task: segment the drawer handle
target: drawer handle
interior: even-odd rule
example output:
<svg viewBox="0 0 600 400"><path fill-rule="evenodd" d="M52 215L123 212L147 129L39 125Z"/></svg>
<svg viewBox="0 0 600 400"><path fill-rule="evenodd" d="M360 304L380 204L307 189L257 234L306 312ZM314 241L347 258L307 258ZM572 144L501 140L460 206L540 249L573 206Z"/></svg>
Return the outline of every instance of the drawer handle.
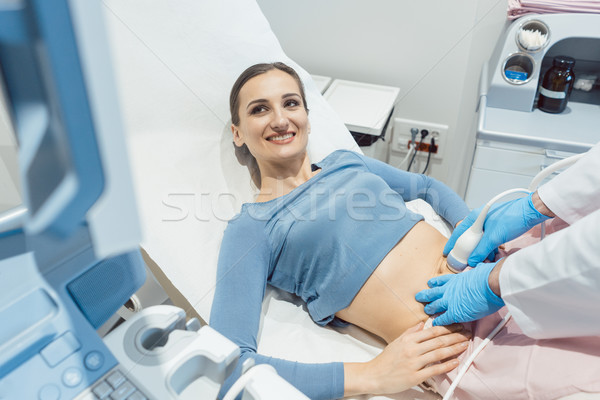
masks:
<svg viewBox="0 0 600 400"><path fill-rule="evenodd" d="M545 150L545 156L550 159L559 160L565 159L579 153L574 153L562 151L552 150Z"/></svg>
<svg viewBox="0 0 600 400"><path fill-rule="evenodd" d="M566 169L561 169L557 171L551 173L550 176L553 176L558 175L564 171ZM543 164L541 165L540 166L540 171L541 171L553 164Z"/></svg>

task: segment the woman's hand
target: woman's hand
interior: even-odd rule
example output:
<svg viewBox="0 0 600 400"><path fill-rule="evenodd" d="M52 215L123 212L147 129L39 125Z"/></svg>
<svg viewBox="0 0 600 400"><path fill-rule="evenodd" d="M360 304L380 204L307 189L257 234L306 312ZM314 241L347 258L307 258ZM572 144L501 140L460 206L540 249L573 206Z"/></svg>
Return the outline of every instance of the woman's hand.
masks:
<svg viewBox="0 0 600 400"><path fill-rule="evenodd" d="M433 376L448 372L457 367L459 363L456 357L467 349L470 333L459 324L442 327L435 327L424 330L422 322L407 331L387 346L377 357L366 363L344 363L345 391L345 396L360 394L388 394L397 393L408 389L420 383Z"/></svg>

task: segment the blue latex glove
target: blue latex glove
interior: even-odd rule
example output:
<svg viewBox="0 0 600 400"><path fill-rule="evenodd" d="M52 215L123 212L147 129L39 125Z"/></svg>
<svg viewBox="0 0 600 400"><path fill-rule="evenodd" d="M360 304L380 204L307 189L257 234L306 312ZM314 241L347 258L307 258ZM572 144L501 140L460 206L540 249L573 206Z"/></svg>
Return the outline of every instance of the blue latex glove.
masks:
<svg viewBox="0 0 600 400"><path fill-rule="evenodd" d="M428 283L429 289L418 292L414 298L418 301L424 303L430 303L425 306L425 312L430 315L443 313L432 321L434 326L447 325L454 323L467 322L482 318L497 311L504 305L504 301L489 288L488 277L496 263L481 263L477 267L458 274L444 275L430 279Z"/></svg>
<svg viewBox="0 0 600 400"><path fill-rule="evenodd" d="M481 240L468 259L468 265L474 266L486 259L500 245L518 237L536 225L550 218L537 211L533 205L531 198L533 194L529 194L529 196L498 204L492 205L486 217L484 224L484 234ZM459 236L467 230L475 221L483 207L481 207L472 211L453 232L443 250L443 254L446 255L452 250Z"/></svg>

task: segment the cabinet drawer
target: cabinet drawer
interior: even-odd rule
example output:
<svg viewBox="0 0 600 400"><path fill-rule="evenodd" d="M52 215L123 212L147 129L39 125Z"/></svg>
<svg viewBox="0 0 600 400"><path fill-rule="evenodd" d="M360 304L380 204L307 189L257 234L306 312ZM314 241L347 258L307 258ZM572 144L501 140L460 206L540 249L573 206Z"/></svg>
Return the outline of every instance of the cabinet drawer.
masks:
<svg viewBox="0 0 600 400"><path fill-rule="evenodd" d="M499 193L512 188L522 188L527 189L533 178L543 169L563 159L573 155L574 153L556 150L549 150L539 147L517 145L513 144L487 141L478 141L465 196L465 201L469 207L474 208L482 206ZM562 171L560 169L545 179L542 184L546 182ZM500 200L505 201L515 198L521 197L518 193Z"/></svg>
<svg viewBox="0 0 600 400"><path fill-rule="evenodd" d="M542 166L548 165L557 160L552 160L547 157L541 148L539 153L518 151L488 147L478 146L476 150L472 168L483 169L522 175L533 177L541 170Z"/></svg>
<svg viewBox="0 0 600 400"><path fill-rule="evenodd" d="M531 181L531 177L529 176L496 171L472 168L465 199L465 201L469 208L473 209L484 205L495 196L506 190L516 188L527 188ZM505 201L525 196L517 193L507 196L499 201Z"/></svg>

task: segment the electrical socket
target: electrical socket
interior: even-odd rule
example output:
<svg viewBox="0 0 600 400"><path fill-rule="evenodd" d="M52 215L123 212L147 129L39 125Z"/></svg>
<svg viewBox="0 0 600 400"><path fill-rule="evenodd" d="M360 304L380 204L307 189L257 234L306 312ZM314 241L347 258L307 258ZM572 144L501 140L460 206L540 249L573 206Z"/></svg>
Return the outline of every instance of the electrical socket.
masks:
<svg viewBox="0 0 600 400"><path fill-rule="evenodd" d="M432 153L431 157L435 159L441 159L445 148L446 139L449 127L445 125L401 118L394 118L393 135L391 146L392 151L403 153L407 153L409 143L412 139L411 134L411 128L417 128L419 132L416 139L418 143L420 140L420 132L424 129L430 132L424 140L428 148L433 132L437 132L437 136L435 140L437 148L437 153ZM422 157L420 156L428 157L428 152L426 151L418 151L417 156Z"/></svg>

